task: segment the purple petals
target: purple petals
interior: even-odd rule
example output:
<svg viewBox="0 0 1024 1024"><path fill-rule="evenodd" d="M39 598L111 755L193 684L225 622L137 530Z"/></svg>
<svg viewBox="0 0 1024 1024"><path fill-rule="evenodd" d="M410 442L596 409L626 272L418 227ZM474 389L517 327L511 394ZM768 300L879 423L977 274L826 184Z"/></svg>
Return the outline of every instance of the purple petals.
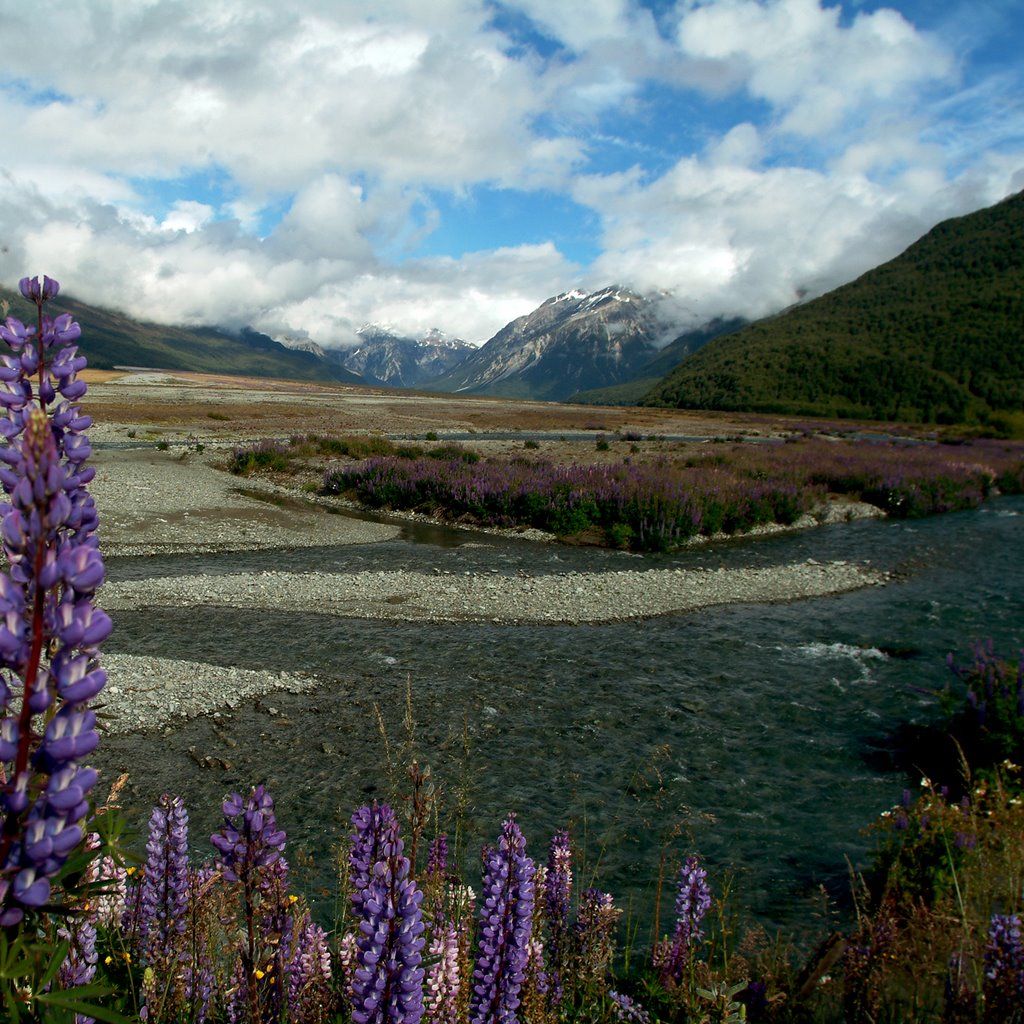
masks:
<svg viewBox="0 0 1024 1024"><path fill-rule="evenodd" d="M44 769L51 771L71 760L77 760L92 752L100 742L95 729L95 714L91 710L79 711L69 711L66 704L55 716L47 727L42 743L36 756Z"/></svg>
<svg viewBox="0 0 1024 1024"><path fill-rule="evenodd" d="M58 693L68 704L79 704L89 700L98 694L105 684L107 676L105 670L95 667L92 659L85 655L80 655L67 661L55 662L53 667L56 675Z"/></svg>
<svg viewBox="0 0 1024 1024"><path fill-rule="evenodd" d="M390 806L374 804L357 810L352 819L355 828L350 855L350 874L353 910L358 922L356 966L352 980L352 1020L358 1022L419 1022L423 1012L421 953L423 946L422 894L409 876L410 864L403 851L398 822Z"/></svg>
<svg viewBox="0 0 1024 1024"><path fill-rule="evenodd" d="M51 776L47 789L49 805L56 811L69 815L76 820L82 815L70 813L78 810L86 800L97 779L97 772L91 768L77 768L72 765L60 770Z"/></svg>
<svg viewBox="0 0 1024 1024"><path fill-rule="evenodd" d="M211 842L221 855L222 872L230 880L242 880L253 875L256 868L264 868L276 863L285 845L286 834L277 829L272 799L262 786L254 787L244 802L240 794L230 794L223 803L224 823L221 832L211 835Z"/></svg>
<svg viewBox="0 0 1024 1024"><path fill-rule="evenodd" d="M681 868L676 899L676 928L670 944L661 951L659 967L663 982L667 984L680 984L691 955L691 951L703 938L703 932L699 927L711 905L711 892L707 880L707 873L696 856L689 856Z"/></svg>
<svg viewBox="0 0 1024 1024"><path fill-rule="evenodd" d="M63 603L58 607L57 635L63 644L70 647L92 648L108 636L112 628L112 622L105 612L95 607L90 600L84 599L73 604Z"/></svg>
<svg viewBox="0 0 1024 1024"><path fill-rule="evenodd" d="M16 874L12 888L14 896L23 906L37 908L46 903L50 894L50 883L47 877L38 877L35 868L25 868Z"/></svg>
<svg viewBox="0 0 1024 1024"><path fill-rule="evenodd" d="M511 815L503 824L498 849L489 851L485 857L483 881L484 902L481 908L479 950L472 981L473 992L470 1001L470 1019L473 1024L483 1024L514 1019L528 961L534 903L534 862L525 854L525 839Z"/></svg>
<svg viewBox="0 0 1024 1024"><path fill-rule="evenodd" d="M91 594L100 586L104 577L104 567L102 557L97 549L84 545L80 545L70 549L65 549L61 554L58 562L60 573L66 584L73 588L80 594Z"/></svg>
<svg viewBox="0 0 1024 1024"><path fill-rule="evenodd" d="M58 282L44 275L42 287L37 276L31 278L25 277L19 281L19 290L24 298L40 306L48 300L54 297L59 293L60 287Z"/></svg>
<svg viewBox="0 0 1024 1024"><path fill-rule="evenodd" d="M178 954L179 938L185 934L188 904L189 876L187 848L188 834L188 814L181 799L164 794L151 814L146 848L147 856L141 885L139 928L141 948L145 962L172 968Z"/></svg>

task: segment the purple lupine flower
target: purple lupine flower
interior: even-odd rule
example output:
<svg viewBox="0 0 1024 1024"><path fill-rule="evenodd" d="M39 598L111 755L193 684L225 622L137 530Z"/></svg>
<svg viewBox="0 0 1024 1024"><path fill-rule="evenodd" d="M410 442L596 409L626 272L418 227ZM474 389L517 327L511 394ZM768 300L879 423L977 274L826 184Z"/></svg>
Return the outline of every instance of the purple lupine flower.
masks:
<svg viewBox="0 0 1024 1024"><path fill-rule="evenodd" d="M97 965L96 936L96 928L87 918L79 917L61 925L57 930L58 938L69 942L69 952L58 971L57 982L60 988L67 990L86 985L94 979ZM75 1024L93 1024L93 1017L75 1013Z"/></svg>
<svg viewBox="0 0 1024 1024"><path fill-rule="evenodd" d="M426 868L427 876L442 878L447 874L448 862L448 839L446 834L442 833L436 836L432 842L429 850Z"/></svg>
<svg viewBox="0 0 1024 1024"><path fill-rule="evenodd" d="M1021 917L1017 914L1003 915L996 914L991 918L985 955L984 982L983 990L986 1010L986 1019L997 1020L1019 1020L1020 1009L1024 1002L1024 946Z"/></svg>
<svg viewBox="0 0 1024 1024"><path fill-rule="evenodd" d="M338 943L338 965L343 984L343 990L347 999L351 1002L353 990L354 973L358 965L357 960L358 951L356 934L348 930L341 938Z"/></svg>
<svg viewBox="0 0 1024 1024"><path fill-rule="evenodd" d="M146 851L147 855L141 883L140 904L139 944L143 963L169 966L180 955L181 937L185 934L189 895L188 838L188 814L180 797L163 794L151 813Z"/></svg>
<svg viewBox="0 0 1024 1024"><path fill-rule="evenodd" d="M289 867L285 858L280 856L260 872L258 891L260 912L256 918L256 929L264 947L261 962L269 983L263 999L264 1008L269 1019L279 1019L282 1015L287 997L288 952L291 948L294 926L292 903L288 896Z"/></svg>
<svg viewBox="0 0 1024 1024"><path fill-rule="evenodd" d="M483 877L483 905L481 909L479 951L473 975L470 1008L470 1024L509 1024L517 1020L516 1010L528 960L534 905L534 862L525 854L525 839L512 816L503 823L499 847L486 852Z"/></svg>
<svg viewBox="0 0 1024 1024"><path fill-rule="evenodd" d="M448 887L446 878L448 869L448 840L446 834L440 833L432 840L428 854L425 875L425 894L428 901L427 914L435 934L442 931L449 916L447 907Z"/></svg>
<svg viewBox="0 0 1024 1024"><path fill-rule="evenodd" d="M235 973L243 979L229 1006L229 1015L246 1012L252 1021L260 1020L263 988L259 983L268 973L261 967L263 950L258 919L260 911L273 913L273 908L264 905L263 886L277 877L271 874L274 865L279 861L286 842L286 834L277 828L273 800L261 784L253 788L244 800L238 793L230 794L223 803L224 823L220 832L211 835L211 842L220 855L218 863L223 879L239 884L243 908L244 936ZM280 972L274 976L280 980Z"/></svg>
<svg viewBox="0 0 1024 1024"><path fill-rule="evenodd" d="M651 1024L650 1014L628 996L610 990L609 997L612 1003L612 1009L616 1020L622 1024Z"/></svg>
<svg viewBox="0 0 1024 1024"><path fill-rule="evenodd" d="M331 957L326 935L323 929L313 922L307 909L296 926L294 947L286 967L288 1019L311 1023L325 1019L330 999L329 984L331 977Z"/></svg>
<svg viewBox="0 0 1024 1024"><path fill-rule="evenodd" d="M530 995L541 1001L551 991L551 979L546 967L544 941L534 933L528 943L525 979L527 989L531 990Z"/></svg>
<svg viewBox="0 0 1024 1024"><path fill-rule="evenodd" d="M409 859L403 856L404 845L399 834L399 823L390 806L375 803L358 810L351 819L355 827L350 854L353 911L359 923L357 966L353 976L352 1020L357 1024L418 1024L423 1012L421 953L423 946L422 894L411 877Z"/></svg>
<svg viewBox="0 0 1024 1024"><path fill-rule="evenodd" d="M572 886L572 856L569 835L564 831L559 831L552 837L549 848L549 855L544 887L544 906L550 937L549 953L550 967L550 983L553 999L557 1005L562 995L562 979L569 953L569 916Z"/></svg>
<svg viewBox="0 0 1024 1024"><path fill-rule="evenodd" d="M253 788L245 801L238 793L230 794L223 803L224 824L220 832L211 835L211 843L220 854L220 863L223 876L227 881L242 881L248 878L257 885L259 869L266 867L278 859L285 845L286 833L277 829L272 799L261 784Z"/></svg>
<svg viewBox="0 0 1024 1024"><path fill-rule="evenodd" d="M71 402L83 394L86 386L74 378L85 363L65 347L81 333L67 314L54 320L42 314L42 305L60 289L55 281L25 278L21 292L37 304L38 324L29 328L11 317L0 328L0 335L14 354L0 356L0 438L0 483L9 500L0 504L0 542L9 568L0 581L0 927L19 923L26 909L41 907L50 897L50 881L84 837L81 825L97 774L81 762L98 744L94 714L86 705L102 689L107 676L96 664L97 646L110 632L110 619L93 605L93 595L104 574L95 536L95 507L84 489L95 471L82 465L90 450L83 434L90 423ZM21 689L21 708L11 714L12 687ZM60 393L61 401L51 410L47 409Z"/></svg>
<svg viewBox="0 0 1024 1024"><path fill-rule="evenodd" d="M205 1024L211 1013L216 981L214 969L217 951L214 938L203 924L204 905L216 879L215 869L209 865L198 868L190 868L188 876L188 901L190 945L191 949L190 962L186 963L183 973L184 997L191 1009L194 1024Z"/></svg>
<svg viewBox="0 0 1024 1024"><path fill-rule="evenodd" d="M692 947L701 941L704 932L699 927L711 904L711 892L707 882L707 873L695 856L689 856L681 868L676 903L676 925L675 932L662 964L660 973L665 982L681 983L686 965L689 961Z"/></svg>
<svg viewBox="0 0 1024 1024"><path fill-rule="evenodd" d="M429 966L426 971L424 1001L424 1020L430 1024L457 1024L458 1000L461 982L459 956L459 934L456 925L448 924L439 932L435 932L428 947Z"/></svg>
<svg viewBox="0 0 1024 1024"><path fill-rule="evenodd" d="M250 1019L247 1015L248 995L251 982L250 977L251 972L247 972L240 957L236 961L232 971L225 1006L228 1024L248 1024ZM259 1020L258 1013L255 1020Z"/></svg>
<svg viewBox="0 0 1024 1024"><path fill-rule="evenodd" d="M572 856L568 832L560 831L553 836L550 844L547 875L545 881L545 907L549 926L554 934L563 931L567 928L572 886Z"/></svg>

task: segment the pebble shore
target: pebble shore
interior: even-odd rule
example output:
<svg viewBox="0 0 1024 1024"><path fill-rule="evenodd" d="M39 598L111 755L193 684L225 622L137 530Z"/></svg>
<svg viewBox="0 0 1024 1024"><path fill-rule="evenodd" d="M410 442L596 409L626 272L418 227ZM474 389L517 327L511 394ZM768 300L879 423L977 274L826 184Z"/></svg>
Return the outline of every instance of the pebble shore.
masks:
<svg viewBox="0 0 1024 1024"><path fill-rule="evenodd" d="M401 572L315 573L270 572L213 576L193 575L104 584L99 601L116 621L118 611L158 607L225 607L315 612L352 617L441 622L474 621L501 623L596 623L685 612L720 604L793 600L885 584L886 576L859 564L810 561L771 568L692 570L667 569L627 570L596 574L572 572L530 578L493 573L466 574ZM282 501L277 488L259 481L240 481L215 467L225 454L213 452L100 449L94 460L98 472L91 488L101 514L101 540L105 556L254 549L369 542L394 538L400 527L327 514L313 502ZM156 658L123 655L103 657L110 681L103 695L111 733L169 729L175 719L216 712L280 689L296 693L320 684L315 676L258 672Z"/></svg>

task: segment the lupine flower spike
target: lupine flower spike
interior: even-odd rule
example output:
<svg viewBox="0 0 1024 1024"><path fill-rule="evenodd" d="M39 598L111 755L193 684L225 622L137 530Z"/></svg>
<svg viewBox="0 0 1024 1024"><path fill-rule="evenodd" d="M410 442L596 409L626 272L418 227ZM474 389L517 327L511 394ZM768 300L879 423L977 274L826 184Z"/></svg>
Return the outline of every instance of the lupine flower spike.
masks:
<svg viewBox="0 0 1024 1024"><path fill-rule="evenodd" d="M676 903L676 928L670 944L665 952L660 968L663 981L678 984L682 981L685 969L690 959L692 948L704 938L700 925L711 905L711 892L707 882L707 874L697 857L689 856L681 868Z"/></svg>
<svg viewBox="0 0 1024 1024"><path fill-rule="evenodd" d="M987 1020L1019 1021L1024 1003L1024 928L1020 915L997 915L991 918L985 955L984 991Z"/></svg>
<svg viewBox="0 0 1024 1024"><path fill-rule="evenodd" d="M146 852L147 856L141 887L140 942L144 964L169 962L175 957L179 939L185 933L189 882L187 849L188 833L188 815L180 798L164 794L151 814Z"/></svg>
<svg viewBox="0 0 1024 1024"><path fill-rule="evenodd" d="M578 953L578 969L582 981L600 990L604 988L607 972L614 955L614 932L622 911L614 906L612 894L591 888L582 893L575 928Z"/></svg>
<svg viewBox="0 0 1024 1024"><path fill-rule="evenodd" d="M237 793L229 795L223 803L224 822L221 832L211 835L211 842L220 855L219 866L223 879L239 884L243 908L244 939L239 952L237 973L241 980L236 987L237 1001L244 1005L252 1021L260 1020L265 987L259 984L269 973L265 970L258 915L274 909L265 905L263 891L268 875L281 857L286 841L286 834L277 828L273 800L262 786L256 786L245 800Z"/></svg>
<svg viewBox="0 0 1024 1024"><path fill-rule="evenodd" d="M351 819L355 827L350 855L353 909L359 924L356 961L353 977L352 1020L357 1024L417 1024L423 1016L423 971L421 967L424 927L421 908L422 894L411 877L409 860L403 854L404 845L399 834L399 822L390 806L374 804L358 810Z"/></svg>
<svg viewBox="0 0 1024 1024"><path fill-rule="evenodd" d="M487 852L483 875L483 905L481 909L479 951L473 975L470 1014L471 1024L502 1024L516 1020L529 952L534 904L534 863L525 853L525 838L511 815L504 823L498 849Z"/></svg>
<svg viewBox="0 0 1024 1024"><path fill-rule="evenodd" d="M553 836L549 848L549 856L544 889L545 912L550 936L549 953L551 994L556 1005L561 999L563 988L563 979L569 953L569 915L572 886L572 855L568 832L560 831Z"/></svg>
<svg viewBox="0 0 1024 1024"><path fill-rule="evenodd" d="M91 422L73 403L86 392L76 375L86 364L72 344L81 332L67 314L53 320L42 313L43 304L59 292L57 281L23 278L20 292L37 306L38 323L32 328L11 317L0 328L0 336L13 352L0 358L0 404L7 414L0 421L0 483L9 500L0 504L0 540L10 570L0 576L0 926L17 925L28 909L40 908L50 900L51 880L84 837L82 822L88 811L88 796L98 776L82 762L98 745L94 714L87 705L105 685L106 675L97 663L98 645L110 632L110 619L92 603L104 576L103 564L97 547L95 506L84 488L95 472L84 464L91 451L84 433Z"/></svg>

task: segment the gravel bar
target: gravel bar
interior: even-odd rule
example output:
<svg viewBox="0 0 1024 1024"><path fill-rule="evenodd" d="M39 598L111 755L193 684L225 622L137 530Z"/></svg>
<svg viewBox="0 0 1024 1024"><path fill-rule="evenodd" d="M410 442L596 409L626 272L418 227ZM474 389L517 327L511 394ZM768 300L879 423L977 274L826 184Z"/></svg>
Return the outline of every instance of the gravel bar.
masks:
<svg viewBox="0 0 1024 1024"><path fill-rule="evenodd" d="M370 522L326 513L313 502L304 502L293 495L287 499L281 488L257 479L241 480L214 466L226 459L227 452L208 449L160 452L149 448L98 451L93 459L97 472L89 488L99 511L102 552L106 557L273 549L317 545L360 544L392 539L400 534L400 526Z"/></svg>
<svg viewBox="0 0 1024 1024"><path fill-rule="evenodd" d="M571 572L532 578L494 574L421 573L398 571L326 574L270 571L252 574L158 578L105 585L100 600L108 612L149 607L221 607L294 611L364 618L443 622L476 621L499 623L601 623L683 612L728 603L777 601L821 596L886 582L886 575L849 562L820 563L811 561L771 568L622 571L591 573Z"/></svg>
<svg viewBox="0 0 1024 1024"><path fill-rule="evenodd" d="M275 691L298 693L311 690L324 681L312 674L258 671L164 658L106 654L101 659L109 680L94 706L98 706L108 734L123 734L169 727L173 721L209 713L220 714Z"/></svg>

